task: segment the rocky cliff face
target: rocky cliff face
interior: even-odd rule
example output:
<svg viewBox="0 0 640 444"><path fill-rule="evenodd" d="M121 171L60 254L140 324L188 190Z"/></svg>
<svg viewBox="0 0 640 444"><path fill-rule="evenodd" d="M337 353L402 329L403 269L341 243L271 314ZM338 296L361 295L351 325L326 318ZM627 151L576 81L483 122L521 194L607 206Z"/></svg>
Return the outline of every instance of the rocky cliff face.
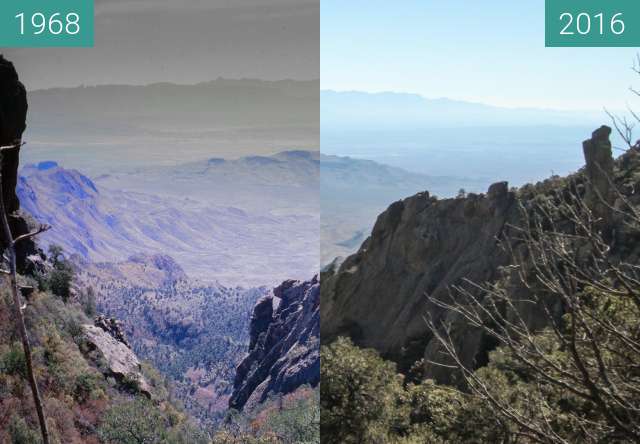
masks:
<svg viewBox="0 0 640 444"><path fill-rule="evenodd" d="M376 349L386 357L399 363L399 368L405 371L419 359L440 361L439 351L427 327L425 317L430 314L435 321L449 322L462 356L469 366L478 366L486 362L487 351L492 347L491 341L472 329L462 320L430 304L427 297L448 300L452 286L462 285L465 279L476 283L495 282L504 278L502 267L508 264L508 258L497 242L506 237L509 227L522 225L522 208L530 208L536 200L567 188L567 179L555 178L511 192L506 183L497 183L491 186L486 194L470 194L464 198L437 200L425 192L394 203L378 217L371 236L363 244L358 252L348 258L339 266L328 267L322 275L321 304L321 328L323 340L328 342L340 335L349 336L359 345ZM595 132L590 140L584 143L587 168L571 177L572 182L584 191L587 199L594 194L609 195L609 181L602 180L603 172L609 171L618 187L629 192L629 199L638 199L633 193L639 167L639 151L633 149L616 162L615 174L612 164L609 136L610 129L603 127ZM449 382L450 370L427 365L426 376L435 378L441 382ZM544 317L532 308L528 321L535 327ZM512 291L523 293L526 289L513 287ZM620 238L619 245L624 245L628 241Z"/></svg>
<svg viewBox="0 0 640 444"><path fill-rule="evenodd" d="M23 84L19 81L17 73L12 63L0 56L0 146L5 147L14 146L10 149L6 147L3 151L2 178L3 194L6 210L11 213L19 209L19 203L15 191L17 180L17 172L19 161L19 154L22 135L26 127L27 101L26 90Z"/></svg>
<svg viewBox="0 0 640 444"><path fill-rule="evenodd" d="M229 407L240 410L249 405L265 401L270 394L288 394L305 384L316 386L320 378L319 339L320 320L319 315L319 302L320 284L317 276L311 280L303 282L290 280L283 283L270 294L259 300L255 306L250 325L250 340L249 353L237 368L233 392L229 402Z"/></svg>
<svg viewBox="0 0 640 444"><path fill-rule="evenodd" d="M14 237L27 233L32 222L27 216L18 213L20 206L18 198L15 191L17 182L20 150L23 132L26 128L27 102L27 96L25 87L19 80L13 64L0 55L0 147L3 147L1 168L2 176L2 188L3 198L11 229ZM32 241L23 241L17 247L18 263L19 269L24 269L26 256L36 250ZM0 242L5 245L7 241L2 238L0 233Z"/></svg>

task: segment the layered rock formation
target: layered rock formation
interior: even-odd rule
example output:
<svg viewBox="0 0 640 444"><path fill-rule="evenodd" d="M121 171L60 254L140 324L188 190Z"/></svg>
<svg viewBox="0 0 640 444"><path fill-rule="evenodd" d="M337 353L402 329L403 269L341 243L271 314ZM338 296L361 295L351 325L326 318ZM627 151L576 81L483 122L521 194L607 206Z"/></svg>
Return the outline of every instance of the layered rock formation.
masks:
<svg viewBox="0 0 640 444"><path fill-rule="evenodd" d="M305 384L316 386L320 379L319 334L320 325L319 312L320 283L317 276L311 280L303 282L290 280L283 283L270 294L259 300L254 309L250 326L250 340L249 353L237 368L234 384L234 390L229 402L229 407L240 410L249 405L264 401L272 394L288 394Z"/></svg>
<svg viewBox="0 0 640 444"><path fill-rule="evenodd" d="M491 186L486 194L470 194L465 198L438 200L424 192L394 203L378 218L372 233L357 253L349 257L338 267L328 267L322 275L321 302L321 329L323 341L329 342L339 336L350 336L359 346L375 348L384 356L397 362L401 371L405 371L420 359L442 361L442 355L427 326L426 317L430 316L437 322L444 321L451 325L454 339L466 364L471 367L484 365L488 352L494 345L491 340L468 326L465 321L429 303L427 296L441 300L449 300L453 286L462 285L466 280L478 283L491 283L506 279L502 267L509 264L509 258L497 242L508 237L509 227L522 226L523 209L533 208L537 198L553 198L554 193L567 191L568 182L582 191L587 199L593 195L607 196L610 192L610 182L629 192L629 200L638 199L633 191L640 166L638 150L631 150L619 160L614 171L608 128L602 127L584 144L588 166L569 180L557 178L510 192L506 183L498 183ZM426 364L426 375L442 382L450 382L451 370ZM531 308L527 321L534 327L538 327L545 317ZM511 285L513 294L526 295L527 289L505 281L505 285ZM629 244L627 239L618 239L618 245Z"/></svg>

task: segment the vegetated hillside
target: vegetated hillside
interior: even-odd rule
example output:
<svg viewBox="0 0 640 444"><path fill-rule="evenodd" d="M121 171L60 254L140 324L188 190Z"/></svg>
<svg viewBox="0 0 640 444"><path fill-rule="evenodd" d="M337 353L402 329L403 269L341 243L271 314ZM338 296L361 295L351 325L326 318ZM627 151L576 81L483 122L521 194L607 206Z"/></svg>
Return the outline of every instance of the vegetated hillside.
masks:
<svg viewBox="0 0 640 444"><path fill-rule="evenodd" d="M369 235L376 216L387 207L388 203L421 190L429 189L433 194L442 197L453 197L462 189L473 190L478 188L482 182L470 179L450 177L433 177L408 171L369 160L346 157L322 155L320 159L321 233L321 264L325 265L338 256L345 257L355 252L364 239Z"/></svg>
<svg viewBox="0 0 640 444"><path fill-rule="evenodd" d="M78 278L82 285L95 293L98 311L108 316L120 319L133 348L139 356L152 362L172 383L174 393L194 416L210 425L216 423L224 416L232 389L236 367L245 355L249 342L249 321L252 309L257 299L267 293L265 288L248 289L227 287L217 284L205 284L189 279L173 259L162 255L136 255L125 261L114 263L81 263L78 268L82 270Z"/></svg>
<svg viewBox="0 0 640 444"><path fill-rule="evenodd" d="M286 186L276 177L285 177L287 171L294 171L300 162L308 168L297 176L313 182L313 160L306 160L312 154L308 153L292 164L267 157L265 161L277 164L276 169L245 195L257 202L257 189L263 188L261 204L272 205L273 212L252 208L238 196L234 207L198 199L208 190L231 187L242 181L237 170L243 170L243 178L249 177L257 170L239 166L227 167L213 164L210 174L194 166L135 177L147 182L141 187L148 192L124 191L127 181L121 177L109 188L98 185L78 171L65 169L53 162L45 162L24 167L21 171L17 189L24 209L42 222L54 227L42 237L42 242L60 244L69 254L77 254L90 261L121 261L136 253L155 254L169 252L194 277L234 284L253 285L274 284L286 278L306 276L318 269L318 259L314 251L318 236L317 230L318 210L310 198L299 204L295 200L280 214L275 213L287 193L283 191L282 201L269 198L264 182L278 184L286 190ZM174 187L175 195L162 194L163 187ZM299 187L309 196L309 185L304 184ZM240 164L251 163L249 158ZM296 158L293 154L282 154Z"/></svg>
<svg viewBox="0 0 640 444"><path fill-rule="evenodd" d="M321 302L322 336L327 344L339 336L349 336L357 345L378 350L383 356L398 363L402 371L407 371L423 357L426 362L437 361L441 351L425 320L428 314L438 323L444 321L451 325L451 333L466 365L473 367L486 363L488 352L495 342L467 325L463 318L439 307L428 300L447 300L453 286L462 286L465 282L496 283L505 275L502 267L509 265L509 254L499 245L498 240L513 237L513 228L523 225L522 207L529 209L541 200L553 198L554 194L566 192L568 179L556 177L516 190L509 190L507 183L497 183L491 186L486 194L469 194L464 197L438 200L425 191L394 203L378 217L372 232L357 252L342 263L331 267L322 276ZM615 162L614 182L634 204L638 204L635 192L640 158L637 150L631 150ZM451 381L452 369L426 364L426 375L442 382ZM596 170L595 160L587 158L587 167L570 178L584 189L589 186L586 178ZM624 238L624 229L617 230L619 253L633 256L636 246L634 238ZM593 143L611 153L607 130L594 133ZM525 318L533 326L541 326L544 314L532 307ZM530 290L511 284L520 297ZM473 294L481 295L480 289L470 288ZM601 142L602 134L606 134L607 141Z"/></svg>
<svg viewBox="0 0 640 444"><path fill-rule="evenodd" d="M93 325L92 313L80 297L66 300L48 290L36 290L29 298L24 314L32 343L35 367L53 442L76 443L111 442L107 436L124 436L138 426L156 428L151 435L184 443L207 442L205 435L187 421L185 415L168 401L169 390L164 378L151 365L143 364L140 371L135 357L123 344L118 348L102 348L108 341L119 343L99 328L90 335L88 328ZM32 396L25 374L25 359L16 331L12 305L6 285L2 285L0 311L0 442L12 443L40 441ZM125 367L115 367L112 360L127 363L131 371L140 372L146 383L135 382L133 373L119 374ZM128 424L116 418L123 414L135 415ZM24 282L34 284L34 279L24 276Z"/></svg>

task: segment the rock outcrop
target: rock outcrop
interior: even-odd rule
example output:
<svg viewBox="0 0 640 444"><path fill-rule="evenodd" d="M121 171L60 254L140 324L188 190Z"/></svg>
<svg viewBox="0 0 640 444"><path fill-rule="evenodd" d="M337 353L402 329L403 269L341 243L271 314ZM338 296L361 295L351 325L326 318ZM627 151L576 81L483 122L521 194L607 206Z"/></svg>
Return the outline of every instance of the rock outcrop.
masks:
<svg viewBox="0 0 640 444"><path fill-rule="evenodd" d="M118 381L146 395L151 398L151 388L142 373L140 361L130 347L117 321L98 317L93 325L82 325L88 353L98 363L101 370L106 376L114 377Z"/></svg>
<svg viewBox="0 0 640 444"><path fill-rule="evenodd" d="M94 323L95 326L100 328L111 335L115 339L123 344L129 348L131 347L125 336L121 322L116 319L112 318L108 318L102 315L100 315L95 318Z"/></svg>
<svg viewBox="0 0 640 444"><path fill-rule="evenodd" d="M329 272L322 274L321 319L323 340L328 342L340 335L351 337L358 345L377 349L386 357L407 366L420 359L431 338L428 331L424 316L428 310L437 311L428 304L426 295L445 299L451 286L460 283L464 277L477 282L495 280L499 266L505 264L506 258L496 243L506 224L517 216L514 193L509 192L505 183L493 184L486 195L470 195L466 198L439 200L424 192L394 203L378 217L371 235L356 254L348 257L334 273Z"/></svg>
<svg viewBox="0 0 640 444"><path fill-rule="evenodd" d="M486 363L487 353L494 345L491 340L468 326L466 322L430 303L427 297L448 301L453 286L461 286L466 280L478 283L493 283L505 278L503 267L509 264L509 258L497 241L508 238L510 227L523 226L523 210L535 206L536 199L550 199L558 192L566 192L569 181L586 193L585 200L594 194L608 196L611 183L632 193L637 187L640 156L637 150L632 150L617 161L618 167L614 172L608 128L604 127L594 132L592 139L584 143L588 166L569 180L558 177L511 192L505 182L493 184L485 195L470 194L463 198L437 200L425 192L394 203L379 216L370 237L364 242L357 253L349 257L338 267L328 267L322 274L321 303L321 332L324 344L340 336L349 336L359 346L375 348L385 357L398 363L400 371L407 371L417 360L442 361L442 355L427 326L426 317L430 316L436 322L445 321L452 326L452 334L466 365L476 367ZM445 383L450 381L451 373L449 369L426 364L426 376ZM532 308L527 320L535 329L546 317ZM528 290L508 281L514 294L525 295ZM628 239L619 239L617 245L630 244ZM619 237L624 230L616 230ZM629 199L637 199L634 193Z"/></svg>
<svg viewBox="0 0 640 444"><path fill-rule="evenodd" d="M3 147L1 168L2 178L2 190L5 209L14 238L29 231L32 224L31 218L19 213L20 204L16 192L18 176L19 158L23 133L26 128L27 104L27 96L25 87L19 80L18 75L13 64L0 55L0 147ZM24 272L27 256L35 251L35 244L31 241L23 241L17 247L18 268ZM7 246L7 240L3 239L0 231L0 244Z"/></svg>
<svg viewBox="0 0 640 444"><path fill-rule="evenodd" d="M611 224L611 214L610 207L613 197L613 190L611 185L611 181L614 165L612 153L612 145L609 138L612 131L609 127L604 126L593 132L591 139L587 140L583 143L583 151L586 163L585 170L585 174L587 181L587 191L586 198L594 212L607 226Z"/></svg>
<svg viewBox="0 0 640 444"><path fill-rule="evenodd" d="M283 283L270 294L259 300L255 306L250 326L250 340L249 353L237 368L233 393L228 404L232 408L241 410L246 406L265 401L271 394L288 394L305 384L316 386L320 379L319 338L320 321L319 316L319 303L320 283L317 276L311 280L303 282L290 280Z"/></svg>
<svg viewBox="0 0 640 444"><path fill-rule="evenodd" d="M23 132L26 128L27 102L26 90L23 84L19 81L17 73L12 63L0 56L0 146L5 147L14 146L10 149L6 147L3 151L2 176L3 195L6 209L9 214L19 210L19 203L15 191L17 182L20 146Z"/></svg>

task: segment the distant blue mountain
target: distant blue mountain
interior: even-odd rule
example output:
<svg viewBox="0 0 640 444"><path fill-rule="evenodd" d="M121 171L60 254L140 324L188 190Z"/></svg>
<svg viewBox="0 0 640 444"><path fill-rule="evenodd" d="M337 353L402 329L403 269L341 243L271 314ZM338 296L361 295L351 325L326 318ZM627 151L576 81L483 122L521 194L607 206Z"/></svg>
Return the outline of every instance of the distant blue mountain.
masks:
<svg viewBox="0 0 640 444"><path fill-rule="evenodd" d="M191 277L233 285L271 285L288 278L302 278L318 271L318 257L312 250L318 241L317 226L318 216L299 214L269 214L232 206L225 206L199 201L186 193L182 195L158 195L147 192L125 191L121 188L99 186L77 170L66 169L51 161L25 166L20 172L17 192L23 208L41 222L51 225L52 229L40 238L44 245L53 243L61 245L68 253L77 254L92 262L117 262L138 254L150 255L171 254ZM201 175L190 168L184 168L179 174L184 190L224 183L223 175L213 176L212 181L203 183ZM274 157L270 162L285 163L280 157ZM193 181L193 186L185 186L186 181ZM247 159L242 165L250 165L252 161ZM251 172L243 170L243 174L249 177Z"/></svg>
<svg viewBox="0 0 640 444"><path fill-rule="evenodd" d="M562 126L598 124L607 117L603 111L586 112L582 111L563 111L544 109L522 108L505 108L444 98L430 99L414 94L389 92L373 93L354 91L342 92L323 90L321 94L321 112L322 130L334 127L363 128L406 127L410 128L431 127L517 126L557 125Z"/></svg>

